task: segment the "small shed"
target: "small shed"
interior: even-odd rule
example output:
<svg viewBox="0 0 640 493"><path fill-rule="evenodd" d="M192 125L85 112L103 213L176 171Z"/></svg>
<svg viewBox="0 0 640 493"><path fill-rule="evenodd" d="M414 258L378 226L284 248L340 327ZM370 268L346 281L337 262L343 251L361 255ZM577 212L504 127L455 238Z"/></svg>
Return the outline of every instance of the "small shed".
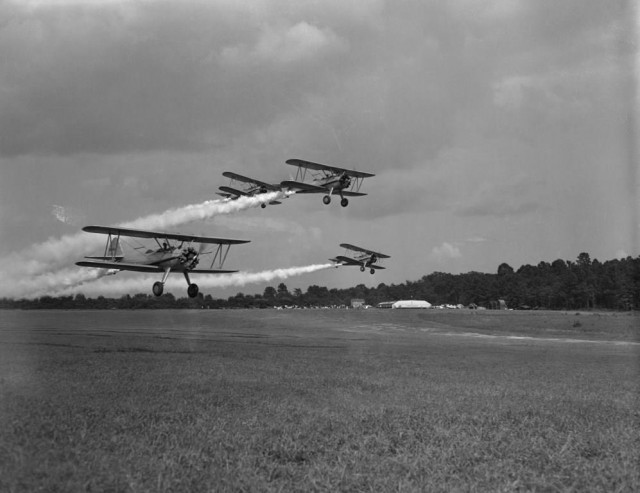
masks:
<svg viewBox="0 0 640 493"><path fill-rule="evenodd" d="M364 308L365 306L365 300L363 299L351 299L351 308Z"/></svg>

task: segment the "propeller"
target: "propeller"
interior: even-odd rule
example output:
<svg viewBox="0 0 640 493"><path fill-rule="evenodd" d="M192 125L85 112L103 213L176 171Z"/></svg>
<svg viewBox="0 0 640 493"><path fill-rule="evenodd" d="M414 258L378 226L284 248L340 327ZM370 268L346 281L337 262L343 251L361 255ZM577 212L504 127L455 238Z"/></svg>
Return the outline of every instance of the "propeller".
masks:
<svg viewBox="0 0 640 493"><path fill-rule="evenodd" d="M183 249L180 255L179 259L180 263L185 265L186 268L191 269L195 268L199 262L199 256L202 251L204 247L204 243L200 243L199 249L197 251L193 246L189 246Z"/></svg>

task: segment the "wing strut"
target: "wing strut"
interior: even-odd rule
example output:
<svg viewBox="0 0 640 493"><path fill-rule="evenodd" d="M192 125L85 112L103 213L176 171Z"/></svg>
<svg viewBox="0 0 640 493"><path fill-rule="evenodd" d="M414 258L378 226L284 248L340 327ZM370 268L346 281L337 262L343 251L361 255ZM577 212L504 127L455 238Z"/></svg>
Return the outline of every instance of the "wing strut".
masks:
<svg viewBox="0 0 640 493"><path fill-rule="evenodd" d="M229 251L231 246L230 244L218 244L211 263L210 269L214 269L214 265L218 260L218 269L222 269L227 257Z"/></svg>
<svg viewBox="0 0 640 493"><path fill-rule="evenodd" d="M113 235L109 232L105 246L105 250L104 252L103 259L109 259L109 258L113 261L115 261L118 254L118 248L120 244L120 234Z"/></svg>

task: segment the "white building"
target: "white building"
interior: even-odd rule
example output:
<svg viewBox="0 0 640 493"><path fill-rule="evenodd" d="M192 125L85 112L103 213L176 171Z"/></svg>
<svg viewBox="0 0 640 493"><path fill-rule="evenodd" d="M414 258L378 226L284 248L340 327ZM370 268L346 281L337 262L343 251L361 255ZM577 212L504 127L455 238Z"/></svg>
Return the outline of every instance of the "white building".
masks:
<svg viewBox="0 0 640 493"><path fill-rule="evenodd" d="M431 308L432 306L430 303L424 300L401 300L394 303L393 302L392 309L405 308Z"/></svg>

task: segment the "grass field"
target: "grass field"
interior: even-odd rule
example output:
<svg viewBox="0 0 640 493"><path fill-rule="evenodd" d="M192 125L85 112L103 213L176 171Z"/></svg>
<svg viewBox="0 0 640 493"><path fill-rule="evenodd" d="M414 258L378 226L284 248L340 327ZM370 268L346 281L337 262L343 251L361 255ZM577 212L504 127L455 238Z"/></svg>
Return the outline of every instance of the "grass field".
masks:
<svg viewBox="0 0 640 493"><path fill-rule="evenodd" d="M0 311L0 491L604 491L640 491L639 317L628 314L382 310L147 311L45 312Z"/></svg>

